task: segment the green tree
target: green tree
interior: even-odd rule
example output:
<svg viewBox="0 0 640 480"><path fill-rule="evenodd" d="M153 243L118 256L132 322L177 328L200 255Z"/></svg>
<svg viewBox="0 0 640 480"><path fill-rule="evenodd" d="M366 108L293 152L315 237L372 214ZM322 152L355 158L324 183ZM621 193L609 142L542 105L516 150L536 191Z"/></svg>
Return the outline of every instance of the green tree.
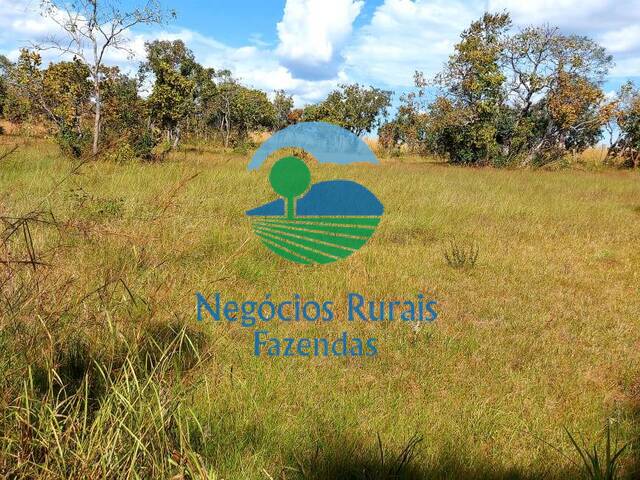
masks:
<svg viewBox="0 0 640 480"><path fill-rule="evenodd" d="M166 140L173 149L177 146L181 135L181 129L184 123L195 110L195 98L197 94L197 79L202 70L201 66L196 63L193 53L187 48L182 40L169 41L163 40L158 40L144 44L148 59L140 65L139 74L142 82L147 78L148 73L153 75L153 88L147 100L151 122L164 132Z"/></svg>
<svg viewBox="0 0 640 480"><path fill-rule="evenodd" d="M44 109L38 107L42 100L42 73L40 69L41 63L41 57L37 52L33 52L26 49L21 49L19 57L16 63L7 66L6 75L6 88L5 99L3 103L3 115L9 120L16 123L21 123L30 120Z"/></svg>
<svg viewBox="0 0 640 480"><path fill-rule="evenodd" d="M443 95L437 98L430 108L429 115L435 150L448 156L453 163L488 163L500 154L500 148L497 140L498 124L505 98L503 85L506 79L500 64L501 53L504 45L506 33L512 23L507 13L493 14L486 13L481 19L472 23L470 27L462 33L461 40L455 47L455 52L450 58L444 71L436 77L436 83L443 89Z"/></svg>
<svg viewBox="0 0 640 480"><path fill-rule="evenodd" d="M9 93L10 75L13 67L13 63L4 55L0 55L0 114L5 116L5 107Z"/></svg>
<svg viewBox="0 0 640 480"><path fill-rule="evenodd" d="M91 110L91 83L89 79L89 68L77 58L73 61L67 62L52 63L44 70L42 78L42 95L41 104L57 125L58 129L58 141L63 150L75 156L82 154L89 141L89 135L82 121Z"/></svg>
<svg viewBox="0 0 640 480"><path fill-rule="evenodd" d="M325 100L316 105L311 105L305 108L303 116L305 121L325 121L342 127L359 136L372 131L379 126L391 103L392 92L372 87L367 87L355 84L340 85L338 89L331 92Z"/></svg>
<svg viewBox="0 0 640 480"><path fill-rule="evenodd" d="M607 154L607 162L611 161L615 158L622 160L622 165L629 167L640 167L640 91L632 82L628 82L619 89L612 114L612 120L608 126L610 137L610 147Z"/></svg>
<svg viewBox="0 0 640 480"><path fill-rule="evenodd" d="M507 13L486 14L462 33L461 39L443 71L434 80L440 92L432 102L425 93L429 84L419 71L415 78L416 91L403 96L396 117L381 130L383 143L391 146L406 145L415 152L441 154L456 163L505 165L517 162L524 164L548 162L570 152L577 152L597 143L605 124L611 116L611 102L606 99L601 85L613 60L600 45L587 37L562 35L555 27L529 27L510 35L511 22Z"/></svg>
<svg viewBox="0 0 640 480"><path fill-rule="evenodd" d="M304 161L296 157L291 156L279 159L273 166L270 172L269 180L274 191L286 199L286 216L292 220L295 216L295 199L301 195L308 189L311 179L311 175L309 170Z"/></svg>
<svg viewBox="0 0 640 480"><path fill-rule="evenodd" d="M275 117L274 118L274 128L278 130L286 127L290 122L290 116L293 110L294 103L291 95L287 95L284 90L277 90L274 95L273 104Z"/></svg>
<svg viewBox="0 0 640 480"><path fill-rule="evenodd" d="M83 121L91 111L91 86L88 67L78 59L50 64L46 69L41 69L41 58L39 53L23 49L16 64L10 67L7 79L8 96L5 103L5 116L11 120L20 122L29 120L40 121L53 130L62 148L75 155L80 155L87 142L86 122Z"/></svg>
<svg viewBox="0 0 640 480"><path fill-rule="evenodd" d="M140 96L138 92L139 88L137 79L124 74L116 67L105 67L102 72L103 114L104 125L101 129L103 141L115 157L124 157L148 159L152 158L152 149L157 143L149 124L148 117L148 109L146 103Z"/></svg>
<svg viewBox="0 0 640 480"><path fill-rule="evenodd" d="M523 162L528 163L536 159L546 161L563 154L565 150L581 150L597 142L609 109L601 88L602 83L612 62L612 57L606 53L605 49L587 37L561 34L557 28L545 26L526 28L509 38L502 53L503 68L508 78L507 88L511 118L510 132L506 139L505 145L512 158L524 155Z"/></svg>
<svg viewBox="0 0 640 480"><path fill-rule="evenodd" d="M218 72L218 80L216 93L211 101L209 123L220 132L225 148L233 142L245 141L250 131L262 129L272 129L276 123L276 113L273 105L269 100L265 93L259 90L248 88L242 85L227 71Z"/></svg>
<svg viewBox="0 0 640 480"><path fill-rule="evenodd" d="M407 147L410 152L420 154L428 153L434 144L433 139L430 138L429 119L427 112L429 108L426 89L428 84L422 72L414 72L414 82L416 89L401 96L400 103L394 119L383 124L378 131L378 137L383 148L397 150L402 146Z"/></svg>

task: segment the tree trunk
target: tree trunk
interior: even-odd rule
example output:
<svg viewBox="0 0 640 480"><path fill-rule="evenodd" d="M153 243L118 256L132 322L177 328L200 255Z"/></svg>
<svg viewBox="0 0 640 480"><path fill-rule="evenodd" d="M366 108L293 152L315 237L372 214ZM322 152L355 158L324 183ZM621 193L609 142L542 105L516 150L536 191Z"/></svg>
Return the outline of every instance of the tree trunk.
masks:
<svg viewBox="0 0 640 480"><path fill-rule="evenodd" d="M179 142L180 136L180 129L178 126L175 131L175 135L173 140L172 147L173 149L177 148Z"/></svg>
<svg viewBox="0 0 640 480"><path fill-rule="evenodd" d="M94 125L93 130L93 139L92 152L94 156L97 155L101 121L101 99L99 85L99 79L96 77L94 81L95 105Z"/></svg>

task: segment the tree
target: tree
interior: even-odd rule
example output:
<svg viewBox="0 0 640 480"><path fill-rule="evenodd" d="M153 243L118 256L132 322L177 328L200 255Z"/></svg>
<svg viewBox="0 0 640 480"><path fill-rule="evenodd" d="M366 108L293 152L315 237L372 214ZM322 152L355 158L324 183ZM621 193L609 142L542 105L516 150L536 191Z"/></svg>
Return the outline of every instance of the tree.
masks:
<svg viewBox="0 0 640 480"><path fill-rule="evenodd" d="M496 138L504 99L503 85L506 79L500 65L500 59L507 31L512 24L507 13L493 14L486 13L480 20L473 22L469 28L462 33L460 42L455 47L455 52L450 58L444 71L436 77L436 82L443 90L443 94L431 105L429 113L436 151L449 155L450 160L457 163L488 163L500 154L500 148Z"/></svg>
<svg viewBox="0 0 640 480"><path fill-rule="evenodd" d="M41 106L42 100L42 74L40 70L41 62L41 56L36 52L32 52L26 49L21 49L19 57L16 63L7 67L6 81L6 95L3 107L4 116L11 121L18 123L23 122L36 115L45 111Z"/></svg>
<svg viewBox="0 0 640 480"><path fill-rule="evenodd" d="M416 91L403 96L395 119L382 130L384 142L390 145L403 144L420 153L434 153L445 156L452 162L495 165L545 163L569 152L577 152L597 143L604 125L611 116L612 106L602 91L602 83L613 60L600 45L587 37L562 35L555 27L529 27L510 35L511 21L507 13L486 14L462 33L461 38L443 71L434 78L440 93L429 103L425 94L428 83L419 71L415 78Z"/></svg>
<svg viewBox="0 0 640 480"><path fill-rule="evenodd" d="M97 155L102 121L102 103L101 78L106 53L111 49L117 49L132 54L125 37L127 31L136 25L145 24L162 23L165 18L157 0L148 0L143 6L127 11L121 9L119 0L42 0L42 14L59 25L65 33L66 39L52 37L38 48L53 49L73 55L88 67L93 89L94 114L92 152Z"/></svg>
<svg viewBox="0 0 640 480"><path fill-rule="evenodd" d="M13 65L11 61L4 55L0 55L0 114L5 114L5 106L7 102L8 94L9 89L10 75Z"/></svg>
<svg viewBox="0 0 640 480"><path fill-rule="evenodd" d="M58 142L63 150L75 156L79 156L87 144L88 136L82 121L85 115L90 109L91 84L88 79L89 74L88 67L77 59L70 62L51 63L44 71L42 77L42 93L41 104L58 128Z"/></svg>
<svg viewBox="0 0 640 480"><path fill-rule="evenodd" d="M209 108L209 124L217 128L222 136L224 146L228 147L232 141L243 141L250 131L263 128L268 129L273 128L276 122L276 113L273 105L268 99L265 93L259 90L246 88L234 79L229 71L220 71L218 75L217 89Z"/></svg>
<svg viewBox="0 0 640 480"><path fill-rule="evenodd" d="M125 154L131 157L150 159L152 155L152 149L156 143L156 139L151 130L149 120L147 104L138 93L138 80L120 72L119 67L104 67L102 74L102 82L103 112L104 126L101 130L104 143L113 150L114 156L124 160Z"/></svg>
<svg viewBox="0 0 640 480"><path fill-rule="evenodd" d="M380 125L382 117L386 116L391 100L392 92L372 87L365 87L358 84L340 85L338 89L331 92L325 100L316 105L306 107L303 115L304 121L325 121L342 127L359 136L367 132L371 132Z"/></svg>
<svg viewBox="0 0 640 480"><path fill-rule="evenodd" d="M74 155L79 155L87 137L83 120L91 108L90 100L91 88L87 66L77 59L50 64L45 70L41 69L41 58L39 53L23 49L16 64L9 67L7 78L7 90L8 94L5 104L5 116L14 121L34 120L43 122L54 129L57 138L62 148Z"/></svg>
<svg viewBox="0 0 640 480"><path fill-rule="evenodd" d="M275 112L275 117L274 128L277 130L285 128L290 122L290 116L293 110L294 103L291 95L287 95L284 90L276 90L273 101L273 105Z"/></svg>
<svg viewBox="0 0 640 480"><path fill-rule="evenodd" d="M589 38L575 35L562 35L556 27L527 27L508 39L502 54L503 69L508 77L507 90L511 115L512 131L507 145L511 158L524 153L526 162L532 161L536 156L551 158L562 154L563 149L580 150L596 143L609 108L601 88L602 83L612 62L612 57L606 53L605 49Z"/></svg>
<svg viewBox="0 0 640 480"><path fill-rule="evenodd" d="M426 89L427 82L422 72L415 72L414 77L415 91L411 91L401 96L399 106L394 119L383 124L378 131L378 137L383 148L392 149L398 149L403 145L407 147L410 152L419 154L428 153L434 142L429 136L429 116L426 112L429 108Z"/></svg>
<svg viewBox="0 0 640 480"><path fill-rule="evenodd" d="M302 121L304 113L304 109L300 108L293 108L287 116L287 121L289 125L297 124L298 123Z"/></svg>
<svg viewBox="0 0 640 480"><path fill-rule="evenodd" d="M153 73L154 79L152 91L148 99L149 110L152 121L165 133L167 142L175 149L180 139L182 124L195 110L196 79L202 68L195 60L193 53L187 48L182 40L168 41L157 40L145 43L147 55L147 60L141 64L139 71L141 80L144 80L149 73Z"/></svg>
<svg viewBox="0 0 640 480"><path fill-rule="evenodd" d="M310 184L311 178L310 172L306 164L300 159L296 157L290 156L278 160L273 166L270 172L269 179L272 187L274 191L286 199L286 217L292 220L295 216L295 199L307 190Z"/></svg>
<svg viewBox="0 0 640 480"><path fill-rule="evenodd" d="M622 165L630 167L640 166L640 90L631 82L627 82L620 89L617 95L611 121L608 126L610 138L610 147L608 150L606 162L610 162L615 157L622 159Z"/></svg>

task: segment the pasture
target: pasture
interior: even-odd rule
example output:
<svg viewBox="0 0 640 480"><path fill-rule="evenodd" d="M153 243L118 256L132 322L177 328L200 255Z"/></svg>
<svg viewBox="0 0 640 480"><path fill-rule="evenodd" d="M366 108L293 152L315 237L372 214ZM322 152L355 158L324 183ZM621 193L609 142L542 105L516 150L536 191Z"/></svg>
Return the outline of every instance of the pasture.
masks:
<svg viewBox="0 0 640 480"><path fill-rule="evenodd" d="M184 146L162 163L92 161L81 164L63 156L47 140L3 137L3 150L17 144L18 150L0 161L0 214L3 218L0 375L3 379L0 470L9 477L96 478L129 471L130 478L184 478L203 476L220 479L363 478L581 478L580 460L564 428L586 445L602 445L607 422L618 445L638 440L640 420L640 172L603 169L507 170L455 167L408 158L383 158L381 166L311 166L313 182L338 178L353 179L371 189L386 207L380 225L366 246L348 258L329 265L305 266L285 261L262 246L243 212L274 198L267 180L267 166L250 173L246 168L251 152ZM270 358L253 356L253 329L230 323L196 320L195 292L239 300L288 300L295 292L305 299L334 300L337 317L333 323L272 323L267 328L272 335L302 337L350 335L378 338L378 355L371 358ZM342 316L348 291L376 300L405 299L421 293L437 301L438 320L418 327L400 322L350 323ZM135 351L171 345L176 331L181 347L149 386L139 376L146 369L127 362ZM477 248L477 262L456 267L444 257L453 248ZM638 455L635 442L622 455L626 475L637 475ZM53 371L75 382L76 390L60 389Z"/></svg>

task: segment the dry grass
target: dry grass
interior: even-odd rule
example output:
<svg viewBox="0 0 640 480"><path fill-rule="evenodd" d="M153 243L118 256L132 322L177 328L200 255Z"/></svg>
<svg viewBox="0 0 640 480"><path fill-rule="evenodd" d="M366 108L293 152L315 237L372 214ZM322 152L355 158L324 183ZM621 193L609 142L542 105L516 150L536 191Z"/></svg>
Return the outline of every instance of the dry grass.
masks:
<svg viewBox="0 0 640 480"><path fill-rule="evenodd" d="M56 224L34 224L31 230L33 249L46 265L18 273L2 286L3 297L17 294L18 280L38 292L10 309L3 303L3 330L9 325L21 334L4 340L26 364L55 349L71 331L85 339L93 359L119 358L109 344L109 324L129 338L140 338L147 326L175 322L202 330L210 340L204 349L209 360L196 368L203 380L184 400L204 433L196 457L221 478L341 478L337 472L351 472L354 478L390 478L394 470L381 466L381 458L399 459L408 445L412 452L401 473L408 478L565 478L578 475L574 452L563 431L581 432L586 443L596 442L608 417L614 418L619 438L634 441L639 429L633 394L640 372L640 174L628 171L509 171L459 168L390 159L375 168L363 166L312 168L314 180L352 177L372 190L386 206L381 225L367 246L347 260L323 267L300 267L273 256L258 243L243 212L272 198L265 169L247 173L247 156L216 151L183 150L164 164L87 163L57 188L53 188L73 166L45 142L31 143L0 164L0 215L15 217L36 211L52 214ZM268 325L273 335L333 336L346 329L353 335L378 337L381 353L374 359L265 359L252 356L252 331L236 325L195 324L195 291L231 299L288 299L295 292L307 299L335 300L338 319L329 325ZM342 315L346 293L354 291L372 299L400 300L421 293L438 300L438 321L416 332L405 324L347 324ZM469 238L482 252L474 269L452 269L442 256L448 238ZM15 237L2 254L27 255L22 240ZM12 403L9 393L21 380L6 376L5 402ZM623 460L630 470L635 457L631 448Z"/></svg>

